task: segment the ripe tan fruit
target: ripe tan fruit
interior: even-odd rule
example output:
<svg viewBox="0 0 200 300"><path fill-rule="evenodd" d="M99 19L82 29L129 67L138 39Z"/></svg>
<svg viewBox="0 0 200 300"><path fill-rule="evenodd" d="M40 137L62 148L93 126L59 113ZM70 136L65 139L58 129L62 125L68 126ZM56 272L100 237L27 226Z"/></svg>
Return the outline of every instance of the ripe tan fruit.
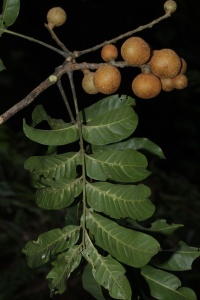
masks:
<svg viewBox="0 0 200 300"><path fill-rule="evenodd" d="M174 87L177 89L183 89L187 87L188 83L188 78L183 74L178 74L175 78L171 79L173 80Z"/></svg>
<svg viewBox="0 0 200 300"><path fill-rule="evenodd" d="M54 27L58 27L62 25L66 22L67 16L66 12L60 7L53 7L48 11L47 16L48 25L52 30Z"/></svg>
<svg viewBox="0 0 200 300"><path fill-rule="evenodd" d="M114 60L118 57L118 50L116 46L112 44L107 44L109 45L105 45L101 50L101 56L104 61L108 62Z"/></svg>
<svg viewBox="0 0 200 300"><path fill-rule="evenodd" d="M149 45L146 41L139 37L130 37L122 44L121 49L121 54L123 58L128 64L129 65L140 65L144 64L150 59L151 53L151 49Z"/></svg>
<svg viewBox="0 0 200 300"><path fill-rule="evenodd" d="M103 93L104 94L111 94L115 92L119 88L121 81L121 74L117 67L114 66L109 64L103 64L105 65L101 65L96 71L94 75L94 84L99 92Z"/></svg>
<svg viewBox="0 0 200 300"><path fill-rule="evenodd" d="M178 55L174 50L170 49L163 49L159 50L153 51L153 54L149 62L149 64L151 68L151 72L157 76L159 77L166 78L173 78L178 75L179 71L180 73L181 65L182 65L180 57Z"/></svg>
<svg viewBox="0 0 200 300"><path fill-rule="evenodd" d="M162 90L168 92L174 90L175 87L174 86L173 79L169 78L160 78L161 82Z"/></svg>
<svg viewBox="0 0 200 300"><path fill-rule="evenodd" d="M161 82L159 78L158 77L151 73L147 74L143 73L141 73L134 78L132 82L132 89L135 95L143 99L149 99L157 96L161 91Z"/></svg>
<svg viewBox="0 0 200 300"><path fill-rule="evenodd" d="M177 7L177 5L175 1L171 0L167 0L164 4L164 8L165 12L170 14L176 11Z"/></svg>
<svg viewBox="0 0 200 300"><path fill-rule="evenodd" d="M187 70L187 64L185 60L186 59L181 58L181 64L182 62L181 67L181 69L179 73L180 74L185 74Z"/></svg>
<svg viewBox="0 0 200 300"><path fill-rule="evenodd" d="M82 87L85 92L89 94L97 94L98 92L98 91L94 84L94 75L95 73L88 70L84 72L84 76L82 80Z"/></svg>

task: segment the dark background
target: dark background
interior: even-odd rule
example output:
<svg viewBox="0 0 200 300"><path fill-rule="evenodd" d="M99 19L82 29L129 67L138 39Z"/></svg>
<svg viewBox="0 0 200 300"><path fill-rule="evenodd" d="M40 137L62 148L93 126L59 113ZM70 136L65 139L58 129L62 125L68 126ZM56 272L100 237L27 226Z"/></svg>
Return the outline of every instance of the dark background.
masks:
<svg viewBox="0 0 200 300"><path fill-rule="evenodd" d="M184 228L173 237L176 241L181 239L191 246L196 247L200 246L199 234L200 230L200 181L199 176L200 162L200 57L199 34L200 30L199 11L199 1L178 0L178 9L171 17L152 27L136 34L146 40L153 49L169 48L173 49L186 60L188 67L186 74L189 80L188 87L182 91L163 92L157 97L150 100L136 99L136 111L139 117L139 124L134 136L146 137L160 146L164 152L167 160L152 159L150 166L152 170L152 175L149 184L152 190L152 199L157 205L157 216L175 223L185 224ZM56 86L52 86L38 97L31 105L19 112L0 127L0 198L0 228L1 232L0 237L1 248L0 255L3 280L0 283L0 300L19 299L31 299L36 297L40 299L49 299L48 289L44 279L46 269L32 270L27 268L24 256L20 252L27 240L35 238L42 232L59 225L62 215L54 215L49 212L41 212L34 204L34 191L30 188L29 175L23 170L23 164L26 158L37 153L41 153L43 149L25 138L22 131L22 123L23 117L30 121L32 109L38 104L42 104L47 112L53 117L67 119L66 109L58 92ZM21 1L21 8L19 16L15 23L9 29L35 38L47 43L57 46L45 28L47 10L54 6L60 6L67 11L68 19L64 26L55 29L56 33L62 41L71 51L86 49L150 22L164 14L163 6L164 0L145 1L109 0L105 1L85 0L58 1L52 0L44 1L36 0L34 1ZM4 33L0 40L0 57L4 63L6 70L0 73L0 115L23 98L54 71L55 67L63 63L63 58L56 53L35 43ZM200 292L198 283L200 279L198 258L193 264L193 271L184 273L181 278L183 285L193 288L200 299ZM84 93L81 87L82 74L77 72L74 76L77 88L80 109L93 103L104 96L101 95L90 96ZM128 69L122 71L122 84L118 92L134 97L131 88L131 83L138 70ZM69 283L68 299L79 299L80 284L73 281ZM100 50L79 58L78 61L101 62ZM70 100L71 94L68 84L67 79L63 77L63 81ZM123 40L115 44L120 48ZM54 298L61 299L61 295ZM89 299L88 295L84 296Z"/></svg>

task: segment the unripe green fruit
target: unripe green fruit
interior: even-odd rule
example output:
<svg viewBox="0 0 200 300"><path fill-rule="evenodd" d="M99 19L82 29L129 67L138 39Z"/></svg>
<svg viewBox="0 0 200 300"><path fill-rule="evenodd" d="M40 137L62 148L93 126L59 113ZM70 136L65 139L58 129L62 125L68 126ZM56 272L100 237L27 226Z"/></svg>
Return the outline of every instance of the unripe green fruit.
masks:
<svg viewBox="0 0 200 300"><path fill-rule="evenodd" d="M116 92L120 85L121 81L121 74L117 67L114 66L109 64L103 64L105 65L101 65L96 71L94 77L94 84L99 92L103 93L104 94L111 94L115 92Z"/></svg>
<svg viewBox="0 0 200 300"><path fill-rule="evenodd" d="M176 11L177 7L177 5L175 1L171 0L167 0L164 4L164 8L165 12L170 14Z"/></svg>
<svg viewBox="0 0 200 300"><path fill-rule="evenodd" d="M144 64L150 59L151 51L149 44L146 41L139 37L130 37L122 44L121 49L121 54L124 60L130 65L140 65Z"/></svg>
<svg viewBox="0 0 200 300"><path fill-rule="evenodd" d="M143 73L141 73L134 78L132 82L132 89L135 95L143 99L150 99L157 96L161 91L161 82L159 78L153 74L151 73L147 74Z"/></svg>
<svg viewBox="0 0 200 300"><path fill-rule="evenodd" d="M53 29L54 27L58 27L62 25L66 22L67 16L65 11L60 7L53 7L48 11L47 16L48 26Z"/></svg>
<svg viewBox="0 0 200 300"><path fill-rule="evenodd" d="M94 75L95 73L88 70L84 72L84 76L82 80L82 86L85 92L89 94L97 94L98 92L98 91L94 84Z"/></svg>

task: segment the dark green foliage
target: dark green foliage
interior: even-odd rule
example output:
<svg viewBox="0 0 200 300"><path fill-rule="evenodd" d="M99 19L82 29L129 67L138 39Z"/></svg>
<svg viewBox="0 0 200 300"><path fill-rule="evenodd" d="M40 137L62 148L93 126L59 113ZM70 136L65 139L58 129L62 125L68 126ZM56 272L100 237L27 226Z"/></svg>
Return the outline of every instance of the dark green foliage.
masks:
<svg viewBox="0 0 200 300"><path fill-rule="evenodd" d="M161 257L162 245L150 234L158 232L163 235L169 235L182 226L181 224L169 224L164 220L155 220L150 227L144 227L138 222L149 219L155 213L155 207L149 198L151 194L150 190L143 182L151 173L148 169L148 163L146 157L137 150L141 148L159 157L164 158L162 151L157 145L147 139L137 138L134 143L134 127L129 133L130 137L127 137L127 127L123 130L124 119L128 120L127 125L137 123L138 117L134 111L132 105L134 101L127 103L126 96L118 97L114 95L103 99L82 111L81 115L85 117L83 128L83 140L86 136L85 146L88 150L58 154L31 157L25 163L25 168L30 171L32 184L36 189L36 204L48 210L52 210L69 207L80 201L82 212L79 217L79 226L70 225L66 226L67 242L65 242L66 234L58 229L54 229L39 236L38 240L27 243L23 250L31 267L36 267L51 260L53 268L47 276L52 294L63 293L66 288L67 278L86 260L89 264L83 276L83 285L97 300L103 297L100 287L108 290L110 296L115 299L131 299L131 288L123 266L127 265L141 270L141 274L149 285L152 295L158 299L169 299L173 297L177 299L185 299L186 295L190 299L196 299L195 293L189 288L181 287L181 282L176 276L169 273L169 271L184 271L190 269L193 261L200 256L198 249L187 246L184 242L180 242L179 247L173 251L170 258L161 263L156 262L156 253ZM50 125L51 118L44 113L44 108L40 106L33 111L33 125L39 114L40 122L47 120ZM45 136L45 130L36 129L30 126L28 137L33 140L40 142L40 135ZM62 145L59 139L60 130L57 131L58 138L49 134L48 145ZM111 113L106 114L104 110L120 112L124 105L123 114L117 115L115 124ZM96 283L96 287L88 281L86 276L91 276L91 271ZM119 131L122 139L115 140L115 135ZM69 141L73 140L73 133L68 133ZM104 138L103 134L104 125L106 133ZM79 165L82 171L76 172ZM74 237L75 232L81 235ZM25 134L28 126L24 127ZM91 128L92 138L90 138L90 129ZM44 115L44 120L40 116ZM88 140L93 142L88 144Z"/></svg>

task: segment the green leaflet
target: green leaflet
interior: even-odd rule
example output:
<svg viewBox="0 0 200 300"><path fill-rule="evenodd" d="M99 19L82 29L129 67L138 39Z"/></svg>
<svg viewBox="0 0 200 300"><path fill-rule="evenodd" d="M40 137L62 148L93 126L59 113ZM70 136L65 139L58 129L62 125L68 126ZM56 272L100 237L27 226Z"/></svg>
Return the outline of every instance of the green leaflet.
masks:
<svg viewBox="0 0 200 300"><path fill-rule="evenodd" d="M176 230L184 226L183 224L173 224L175 223L169 224L165 221L167 220L160 219L158 219L152 223L150 229L149 227L148 231L159 233L166 235L170 235L171 234Z"/></svg>
<svg viewBox="0 0 200 300"><path fill-rule="evenodd" d="M41 178L51 178L57 181L64 179L73 179L77 176L76 168L78 164L81 164L80 153L78 152L71 152L63 154L46 156L34 156L29 158L25 161L24 168L29 171L31 172L31 177L32 185L37 188L37 187L41 187Z"/></svg>
<svg viewBox="0 0 200 300"><path fill-rule="evenodd" d="M146 186L142 184L136 185L125 185L113 184L105 182L97 182L92 184L88 183L86 187L88 204L96 211L105 213L106 214L113 218L122 218L129 217L140 221L151 217L155 210L155 206L148 198L151 193L150 189Z"/></svg>
<svg viewBox="0 0 200 300"><path fill-rule="evenodd" d="M67 225L71 225L71 224L75 225L79 225L80 223L80 219L82 215L82 206L80 202L76 203L74 204L76 205L72 205L68 207L67 207L66 211L65 220L65 224Z"/></svg>
<svg viewBox="0 0 200 300"><path fill-rule="evenodd" d="M87 175L91 178L98 180L104 181L109 179L120 182L136 182L144 179L151 174L146 168L148 164L145 156L138 152L133 149L129 149L122 151L111 151L113 150L102 152L98 152L90 155L86 155L86 169Z"/></svg>
<svg viewBox="0 0 200 300"><path fill-rule="evenodd" d="M81 246L79 245L75 245L77 246L72 246L69 250L58 255L57 259L52 263L53 267L51 271L48 274L46 278L47 278L49 282L49 286L51 293L51 297L55 294L62 294L66 290L67 280L70 276L70 275L79 265L81 261L82 256L80 250L81 252Z"/></svg>
<svg viewBox="0 0 200 300"><path fill-rule="evenodd" d="M115 258L120 261L126 264L136 268L141 267L148 263L154 255L158 253L160 246L158 242L155 239L148 235L143 233L128 229L122 226L120 226L115 222L108 219L96 213L88 212L86 219L86 225L89 230L94 236L96 244L111 254Z"/></svg>
<svg viewBox="0 0 200 300"><path fill-rule="evenodd" d="M104 296L103 296L100 284L95 280L93 275L92 272L92 266L88 263L85 267L83 271L82 280L83 288L92 295L95 299L100 300L105 300Z"/></svg>
<svg viewBox="0 0 200 300"><path fill-rule="evenodd" d="M31 127L34 127L40 123L44 121L46 121L52 130L53 129L58 129L64 127L62 126L66 126L66 123L61 119L55 119L50 117L47 113L42 105L37 105L34 109L32 113L32 119L33 123L32 123Z"/></svg>
<svg viewBox="0 0 200 300"><path fill-rule="evenodd" d="M0 58L0 72L6 69L4 65L2 60Z"/></svg>
<svg viewBox="0 0 200 300"><path fill-rule="evenodd" d="M169 273L159 270L147 265L142 268L141 271L142 276L144 277L148 284L150 288L151 294L155 299L166 300L197 300L196 296L193 290L189 288L185 287L181 287L181 282L178 277L170 273Z"/></svg>
<svg viewBox="0 0 200 300"><path fill-rule="evenodd" d="M26 254L27 260L27 264L31 267L36 267L48 262L50 260L51 256L60 252L64 251L68 248L76 243L79 237L80 226L69 225L61 229L54 229L47 232L43 233L38 237L37 241L30 241L26 243L25 248L21 251Z"/></svg>
<svg viewBox="0 0 200 300"><path fill-rule="evenodd" d="M137 115L131 107L127 106L122 106L122 107L108 111L107 111L100 115L96 116L93 120L89 121L86 125L83 125L83 139L92 144L99 145L103 145L116 142L126 138L130 136L134 132L136 128L138 123L138 119Z"/></svg>
<svg viewBox="0 0 200 300"><path fill-rule="evenodd" d="M135 100L132 98L126 95L121 95L114 94L116 95L111 95L100 100L92 105L88 107L83 109L80 113L80 117L83 122L89 122L97 117L97 116L102 115L107 112L121 107L126 105L127 106L135 106Z"/></svg>
<svg viewBox="0 0 200 300"><path fill-rule="evenodd" d="M185 225L179 224L173 224L175 223L169 224L165 221L167 220L162 219L158 219L151 224L151 227L144 227L136 223L135 220L129 219L127 219L127 222L130 227L134 229L138 229L143 231L159 233L160 234L167 235L167 236L171 234L176 230L184 226Z"/></svg>
<svg viewBox="0 0 200 300"><path fill-rule="evenodd" d="M43 121L47 121L49 124L49 119L51 119L47 113L42 105L37 105L34 109L32 113L32 115L33 127L38 124L42 122Z"/></svg>
<svg viewBox="0 0 200 300"><path fill-rule="evenodd" d="M200 253L199 248L191 247L187 245L182 241L180 241L177 249L167 261L161 264L157 264L158 267L164 269L172 271L180 271L191 270L193 261L197 258L200 257Z"/></svg>
<svg viewBox="0 0 200 300"><path fill-rule="evenodd" d="M51 180L46 180L46 183L49 183L49 188L48 186L41 188L36 191L36 202L38 206L44 209L51 210L55 210L65 208L69 206L74 200L82 191L83 187L82 178L77 178L77 179L66 181L68 182L58 182Z"/></svg>
<svg viewBox="0 0 200 300"><path fill-rule="evenodd" d="M23 129L26 136L31 140L43 145L49 145L54 146L65 145L76 141L79 139L79 135L77 126L75 125L70 124L66 123L61 123L57 124L56 129L48 130L38 129L28 126L24 119L23 124Z"/></svg>
<svg viewBox="0 0 200 300"><path fill-rule="evenodd" d="M101 146L97 145L92 145L92 148L93 152L101 151L114 150L124 150L126 149L145 150L157 156L162 159L166 158L161 148L150 140L146 138L130 138L126 140L116 143Z"/></svg>
<svg viewBox="0 0 200 300"><path fill-rule="evenodd" d="M130 285L125 275L124 276L125 271L124 267L118 262L109 255L105 257L101 256L95 248L92 243L88 236L86 234L86 249L81 253L85 258L91 265L94 278L99 284L109 291L109 295L115 299L131 300L131 294L132 294Z"/></svg>
<svg viewBox="0 0 200 300"><path fill-rule="evenodd" d="M20 0L3 0L3 4L2 13L0 16L0 27L2 28L6 28L10 26L14 23L18 16L20 8ZM0 31L1 33L1 29Z"/></svg>

